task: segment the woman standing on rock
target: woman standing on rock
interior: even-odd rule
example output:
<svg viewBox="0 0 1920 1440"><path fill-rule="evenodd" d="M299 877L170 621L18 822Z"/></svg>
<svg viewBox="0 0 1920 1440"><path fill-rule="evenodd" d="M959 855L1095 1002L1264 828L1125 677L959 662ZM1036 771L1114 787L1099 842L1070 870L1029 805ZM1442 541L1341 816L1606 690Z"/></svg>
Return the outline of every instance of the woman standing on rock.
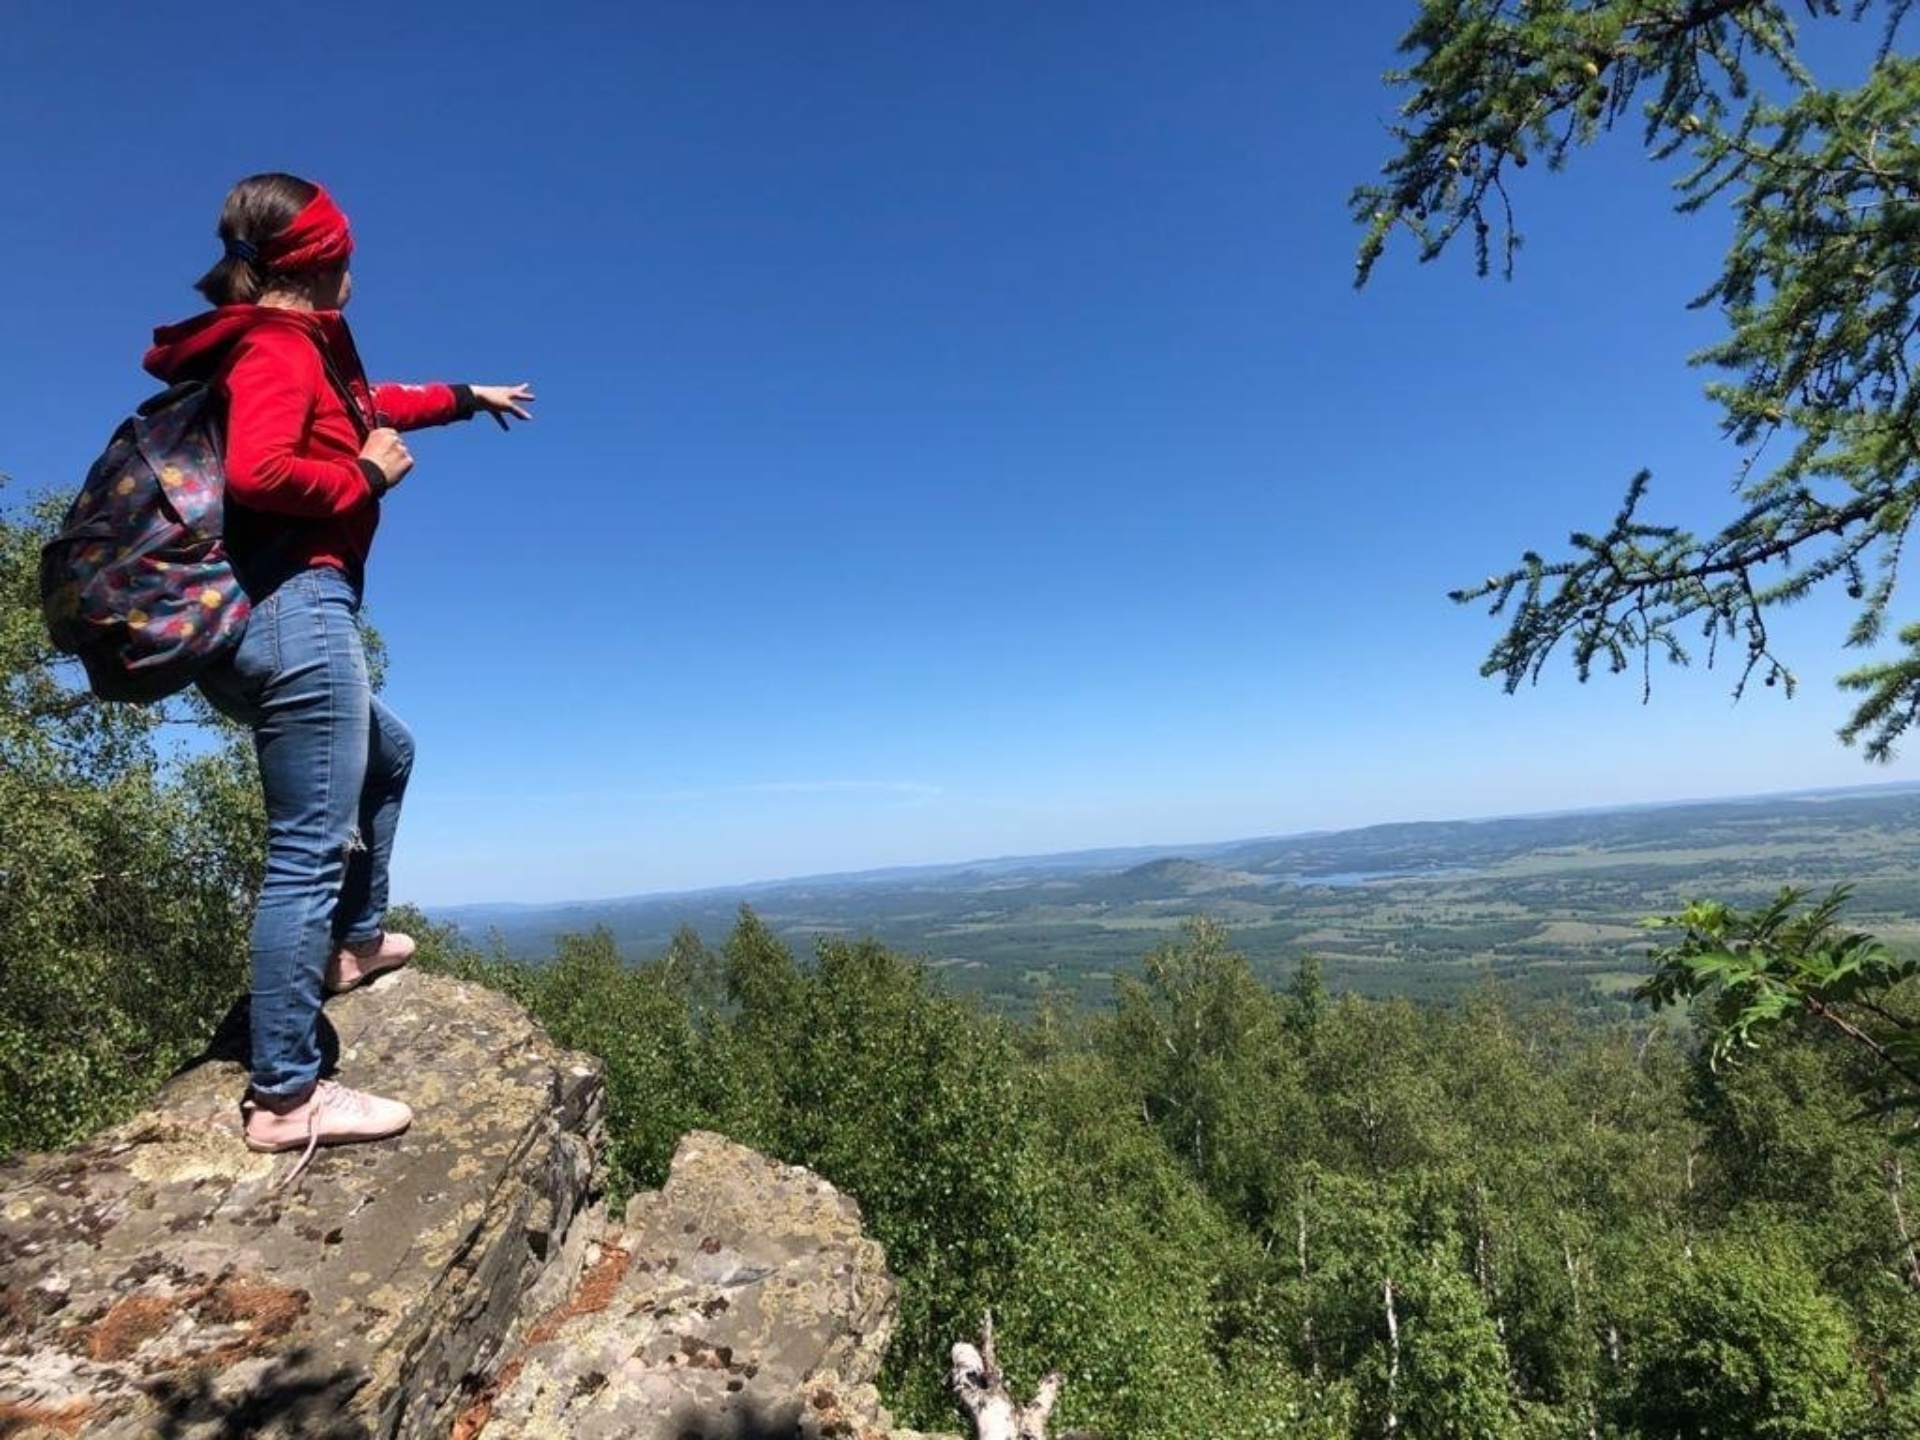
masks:
<svg viewBox="0 0 1920 1440"><path fill-rule="evenodd" d="M251 939L251 1083L242 1107L245 1142L258 1152L312 1147L384 1138L405 1130L413 1117L408 1105L322 1079L318 1026L322 1001L408 962L414 941L381 928L388 897L388 863L414 751L408 728L372 693L357 619L369 551L385 498L414 465L400 432L486 414L530 420L528 386L370 385L341 311L351 295L352 238L347 220L323 188L277 172L242 179L228 195L217 226L225 255L195 286L217 308L157 332L144 366L167 383L202 379L226 402L226 536L253 614L238 648L203 672L199 687L217 709L252 728L267 812L267 864Z"/></svg>

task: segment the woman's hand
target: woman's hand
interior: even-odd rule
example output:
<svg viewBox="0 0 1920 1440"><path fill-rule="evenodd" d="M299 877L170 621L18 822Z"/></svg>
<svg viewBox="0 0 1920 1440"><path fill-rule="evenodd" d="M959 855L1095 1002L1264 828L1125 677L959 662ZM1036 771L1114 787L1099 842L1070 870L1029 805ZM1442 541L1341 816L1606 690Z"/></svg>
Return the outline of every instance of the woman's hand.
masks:
<svg viewBox="0 0 1920 1440"><path fill-rule="evenodd" d="M413 468L414 460L398 431L391 428L376 428L369 433L361 449L360 458L371 462L383 473L389 489L398 484Z"/></svg>
<svg viewBox="0 0 1920 1440"><path fill-rule="evenodd" d="M533 402L536 398L529 385L523 383L509 386L487 386L475 385L470 387L477 409L491 415L504 431L509 428L506 416L510 415L522 421L530 421L533 417L525 406Z"/></svg>

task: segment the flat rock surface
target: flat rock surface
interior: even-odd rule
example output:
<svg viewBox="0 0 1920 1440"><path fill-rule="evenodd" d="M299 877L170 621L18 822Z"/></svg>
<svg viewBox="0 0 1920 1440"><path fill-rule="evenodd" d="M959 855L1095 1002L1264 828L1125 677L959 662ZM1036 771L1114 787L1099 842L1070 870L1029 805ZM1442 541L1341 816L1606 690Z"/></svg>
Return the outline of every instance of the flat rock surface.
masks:
<svg viewBox="0 0 1920 1440"><path fill-rule="evenodd" d="M141 1117L60 1155L23 1158L0 1168L0 1436L336 1437L448 1435L470 1375L490 1372L528 1315L566 1295L583 1245L564 1243L593 1186L603 1093L597 1061L557 1049L515 1003L484 989L408 970L328 1003L323 1035L337 1051L339 1080L407 1100L417 1111L411 1131L390 1141L320 1150L294 1185L275 1191L298 1154L254 1155L241 1144L238 1103L244 1088L244 1010L229 1020L207 1060L175 1078Z"/></svg>
<svg viewBox="0 0 1920 1440"><path fill-rule="evenodd" d="M873 1437L893 1434L872 1385L895 1324L898 1299L879 1244L864 1236L855 1202L804 1168L782 1165L718 1135L694 1131L680 1142L666 1187L631 1200L622 1227L604 1234L575 1295L531 1328L524 1348L504 1369L488 1402L470 1415L461 1440L566 1436L586 1440L787 1440L825 1436Z"/></svg>

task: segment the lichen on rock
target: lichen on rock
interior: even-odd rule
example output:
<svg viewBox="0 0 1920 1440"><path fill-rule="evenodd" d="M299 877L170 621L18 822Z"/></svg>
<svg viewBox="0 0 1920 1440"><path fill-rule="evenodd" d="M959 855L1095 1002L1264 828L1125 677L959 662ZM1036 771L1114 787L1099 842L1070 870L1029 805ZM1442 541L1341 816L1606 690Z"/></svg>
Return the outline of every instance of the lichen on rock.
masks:
<svg viewBox="0 0 1920 1440"><path fill-rule="evenodd" d="M565 1245L594 1194L603 1094L598 1062L558 1049L518 1006L491 991L406 971L328 1004L325 1026L343 1079L412 1100L418 1115L410 1132L385 1143L322 1150L293 1187L274 1189L292 1158L248 1153L239 1135L244 1011L237 1012L205 1060L175 1078L140 1117L69 1151L0 1166L0 1434L347 1436L447 1435L468 1377L487 1370L524 1324L528 1294L562 1294L581 1247Z"/></svg>
<svg viewBox="0 0 1920 1440"><path fill-rule="evenodd" d="M894 1434L873 1384L897 1317L897 1295L879 1244L864 1236L854 1200L804 1168L782 1165L716 1134L693 1132L682 1139L663 1190L636 1196L571 1306L535 1327L486 1407L485 1440L525 1440L545 1436L734 1440L838 1436L870 1440Z"/></svg>

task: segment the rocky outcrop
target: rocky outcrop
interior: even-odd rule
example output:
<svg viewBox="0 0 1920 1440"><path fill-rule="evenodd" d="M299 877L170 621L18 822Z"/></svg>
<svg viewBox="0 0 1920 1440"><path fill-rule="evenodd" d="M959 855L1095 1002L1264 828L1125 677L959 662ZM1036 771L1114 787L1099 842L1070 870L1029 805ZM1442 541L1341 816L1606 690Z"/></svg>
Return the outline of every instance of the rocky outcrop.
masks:
<svg viewBox="0 0 1920 1440"><path fill-rule="evenodd" d="M603 1090L596 1061L557 1049L515 1004L486 990L405 971L329 1004L325 1020L342 1081L379 1087L415 1104L413 1129L390 1142L321 1151L295 1185L275 1191L295 1157L253 1155L239 1143L242 1013L225 1027L209 1059L175 1079L141 1117L59 1156L30 1158L0 1169L0 1435L104 1437L335 1437L447 1435L474 1376L490 1372L529 1314L559 1301L570 1285L587 1236L579 1223L593 1192Z"/></svg>
<svg viewBox="0 0 1920 1440"><path fill-rule="evenodd" d="M633 1198L620 1228L609 1230L573 1302L535 1326L468 1433L496 1440L565 1436L586 1440L814 1440L818 1437L897 1438L872 1386L896 1320L896 1292L879 1245L864 1236L855 1202L806 1169L781 1165L717 1135L695 1132L681 1140L665 1189Z"/></svg>
<svg viewBox="0 0 1920 1440"><path fill-rule="evenodd" d="M493 1440L612 1436L649 1440L931 1440L893 1429L872 1385L895 1324L896 1288L851 1199L805 1169L779 1164L716 1135L695 1132L681 1142L664 1190L635 1197L617 1225L597 1205L603 1091L597 1061L557 1049L514 1003L481 988L406 970L329 1004L326 1020L341 1079L406 1098L417 1108L414 1128L391 1142L320 1151L307 1171L281 1190L295 1157L251 1155L238 1137L245 1013L234 1015L205 1060L175 1079L141 1117L68 1152L0 1166L0 1440L72 1436L332 1440L433 1436Z"/></svg>

